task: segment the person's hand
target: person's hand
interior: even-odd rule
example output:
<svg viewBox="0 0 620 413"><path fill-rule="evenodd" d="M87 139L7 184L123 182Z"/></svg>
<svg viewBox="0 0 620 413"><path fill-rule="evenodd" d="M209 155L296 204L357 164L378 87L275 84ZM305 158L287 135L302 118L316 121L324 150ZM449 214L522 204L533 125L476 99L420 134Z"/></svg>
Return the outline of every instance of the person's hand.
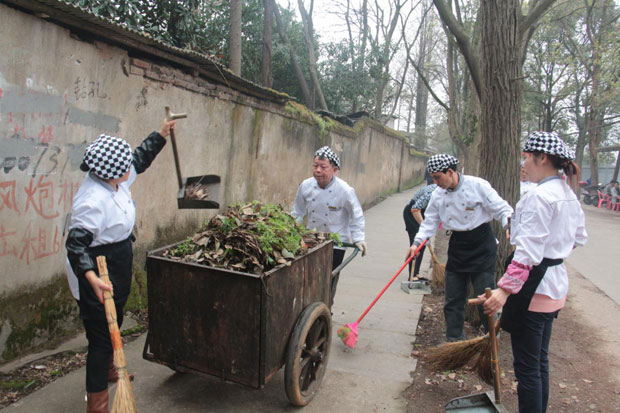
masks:
<svg viewBox="0 0 620 413"><path fill-rule="evenodd" d="M165 138L169 135L171 130L174 129L175 124L176 120L167 121L165 118L160 129L158 133L163 137Z"/></svg>
<svg viewBox="0 0 620 413"><path fill-rule="evenodd" d="M415 255L415 253L419 245L419 244L414 243L408 250L405 259L405 261L409 259L410 257L414 257Z"/></svg>
<svg viewBox="0 0 620 413"><path fill-rule="evenodd" d="M484 313L488 315L493 315L503 307L510 293L505 290L501 288L493 289L490 298L486 298L485 294L481 294L476 298L480 301L478 303L483 305Z"/></svg>
<svg viewBox="0 0 620 413"><path fill-rule="evenodd" d="M107 284L99 278L93 270L88 270L85 274L86 279L88 280L96 295L100 303L103 304L103 291L109 291L113 294L113 289L112 285Z"/></svg>
<svg viewBox="0 0 620 413"><path fill-rule="evenodd" d="M367 243L364 241L358 241L360 242L356 242L355 245L361 252L363 257L365 256L367 249Z"/></svg>

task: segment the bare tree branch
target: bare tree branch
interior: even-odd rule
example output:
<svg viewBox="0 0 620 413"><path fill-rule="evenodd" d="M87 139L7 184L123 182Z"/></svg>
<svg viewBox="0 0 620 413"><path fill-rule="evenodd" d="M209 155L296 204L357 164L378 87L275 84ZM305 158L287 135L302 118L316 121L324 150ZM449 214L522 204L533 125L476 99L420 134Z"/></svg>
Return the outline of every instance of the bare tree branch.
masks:
<svg viewBox="0 0 620 413"><path fill-rule="evenodd" d="M470 71L473 82L477 93L480 98L481 95L481 71L479 62L480 60L479 53L474 49L470 40L462 26L456 19L446 3L445 0L432 0L439 14L442 21L448 28L456 40L458 47L464 57Z"/></svg>

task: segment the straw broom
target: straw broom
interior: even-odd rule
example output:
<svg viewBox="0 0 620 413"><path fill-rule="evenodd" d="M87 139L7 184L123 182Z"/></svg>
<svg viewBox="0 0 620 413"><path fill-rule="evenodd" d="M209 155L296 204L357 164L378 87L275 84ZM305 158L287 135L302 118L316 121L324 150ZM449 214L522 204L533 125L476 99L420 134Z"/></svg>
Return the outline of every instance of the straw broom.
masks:
<svg viewBox="0 0 620 413"><path fill-rule="evenodd" d="M432 257L433 266L431 276L431 282L434 287L444 287L445 271L445 265L440 263L431 245L429 243L428 248Z"/></svg>
<svg viewBox="0 0 620 413"><path fill-rule="evenodd" d="M111 412L116 413L133 413L137 411L133 390L131 385L124 354L122 341L117 322L117 317L115 305L110 291L103 291L104 304L113 350L113 358L114 364L118 372L118 378L116 391ZM110 286L111 284L108 273L106 261L104 256L97 256L97 262L100 279Z"/></svg>
<svg viewBox="0 0 620 413"><path fill-rule="evenodd" d="M499 367L497 353L497 339L496 334L498 323L496 326L493 316L489 316L489 333L469 340L448 343L428 349L424 357L425 360L432 371L439 371L454 370L472 364L475 360L474 369L482 380L490 384L493 383L497 385L496 400L499 396ZM487 288L484 293L489 297L491 293L491 289ZM479 302L475 299L467 301L470 305Z"/></svg>

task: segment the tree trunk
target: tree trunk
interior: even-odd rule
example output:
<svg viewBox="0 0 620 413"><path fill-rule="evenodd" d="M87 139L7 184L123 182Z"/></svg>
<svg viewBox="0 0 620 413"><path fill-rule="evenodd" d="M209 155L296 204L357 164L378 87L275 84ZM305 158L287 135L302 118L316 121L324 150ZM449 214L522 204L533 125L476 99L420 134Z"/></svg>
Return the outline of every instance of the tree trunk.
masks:
<svg viewBox="0 0 620 413"><path fill-rule="evenodd" d="M266 0L272 3L272 8L276 22L278 33L283 43L287 46L292 64L298 80L304 101L307 107L313 110L313 103L307 83L302 70L297 60L297 56L294 48L290 40L287 35L282 23L278 7L275 2L275 0Z"/></svg>
<svg viewBox="0 0 620 413"><path fill-rule="evenodd" d="M389 121L389 118L383 121L382 118L385 89L390 79L389 69L393 56L391 55L392 47L398 47L399 40L396 44L392 44L393 35L398 23L401 18L401 14L402 7L406 0L401 5L401 0L397 0L393 6L393 14L390 14L389 26L385 35L384 42L385 42L381 49L380 65L379 67L380 73L379 78L375 80L378 82L376 95L375 96L375 110L374 112L376 120L385 124ZM376 25L377 33L381 26L381 22L377 20ZM392 13L391 6L390 9L390 13Z"/></svg>
<svg viewBox="0 0 620 413"><path fill-rule="evenodd" d="M413 108L414 95L410 89L410 95L408 111L407 122L406 132L410 134L411 128L411 123ZM415 142L409 142L413 144ZM425 149L423 148L418 148L421 149Z"/></svg>
<svg viewBox="0 0 620 413"><path fill-rule="evenodd" d="M273 12L271 0L263 0L264 12L262 48L261 75L261 85L267 88L272 88L273 82L272 69L271 65L272 53L273 22Z"/></svg>
<svg viewBox="0 0 620 413"><path fill-rule="evenodd" d="M312 17L313 0L311 0L311 5L308 12L305 8L302 0L298 0L298 4L304 28L304 38L308 50L309 62L309 70L314 87L314 90L319 100L319 104L323 110L328 110L327 105L322 90L318 77L316 65L316 56L314 46L314 37Z"/></svg>
<svg viewBox="0 0 620 413"><path fill-rule="evenodd" d="M618 152L617 153L617 157L615 166L612 178L613 181L617 181L619 172L620 170L620 151Z"/></svg>
<svg viewBox="0 0 620 413"><path fill-rule="evenodd" d="M229 67L232 72L238 76L241 76L241 24L242 0L231 0L230 21L230 37L229 41L230 45L230 65Z"/></svg>
<svg viewBox="0 0 620 413"><path fill-rule="evenodd" d="M428 102L428 97L429 93L423 81L421 76L418 75L416 87L415 123L415 145L420 148L426 148L427 144L426 128L427 124ZM426 50L430 49L428 46L428 37L427 28L425 27L421 32L419 48L418 64L425 76L427 75L427 65L430 61L430 53ZM427 22L425 18L423 24L428 27Z"/></svg>
<svg viewBox="0 0 620 413"><path fill-rule="evenodd" d="M522 94L522 86L519 25L521 16L519 0L481 0L482 23L481 66L482 71L481 118L482 135L481 142L480 175L489 182L502 198L514 206L519 196L520 121ZM498 267L503 273L503 262L508 253L509 245L501 227L495 223L496 236L500 242L498 254Z"/></svg>

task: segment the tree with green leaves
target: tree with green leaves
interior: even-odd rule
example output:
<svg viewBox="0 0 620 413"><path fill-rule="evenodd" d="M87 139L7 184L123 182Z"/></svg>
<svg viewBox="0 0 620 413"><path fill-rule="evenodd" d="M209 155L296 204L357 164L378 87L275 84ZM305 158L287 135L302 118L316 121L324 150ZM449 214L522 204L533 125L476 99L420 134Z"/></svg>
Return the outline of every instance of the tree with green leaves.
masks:
<svg viewBox="0 0 620 413"><path fill-rule="evenodd" d="M562 23L571 28L565 44L569 52L576 61L574 80L576 84L582 83L579 98L575 103L580 105L581 111L576 113L576 124L579 129L579 137L584 141L578 142L577 149L580 153L587 142L589 153L590 175L592 182L598 182L598 158L597 147L603 142L610 125L616 122L619 118L620 81L617 70L620 53L618 37L620 10L613 0L583 0L580 4L574 3L575 11L580 13L580 18L574 21L573 26L569 26L570 20Z"/></svg>

